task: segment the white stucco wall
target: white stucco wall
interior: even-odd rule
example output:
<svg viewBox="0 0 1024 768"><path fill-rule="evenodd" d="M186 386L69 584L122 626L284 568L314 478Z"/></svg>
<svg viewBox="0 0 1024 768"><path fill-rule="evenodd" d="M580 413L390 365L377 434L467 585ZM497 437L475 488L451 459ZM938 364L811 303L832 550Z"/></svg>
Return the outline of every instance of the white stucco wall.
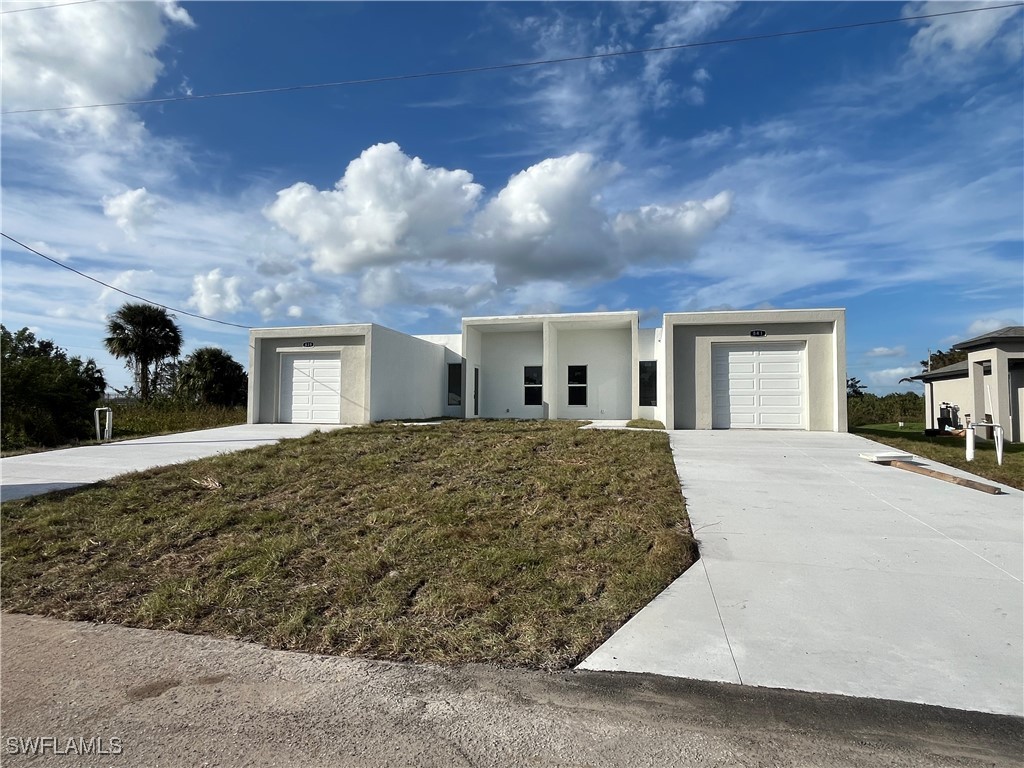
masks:
<svg viewBox="0 0 1024 768"><path fill-rule="evenodd" d="M926 411L925 415L926 427L931 428L937 428L937 421L941 402L947 402L960 407L960 419L962 423L968 413L973 421L979 421L985 418L983 414L972 414L973 390L969 379L966 374L962 378L939 380L926 383ZM984 376L985 383L991 385L991 374Z"/></svg>
<svg viewBox="0 0 1024 768"><path fill-rule="evenodd" d="M419 334L412 336L415 338L430 342L444 347L455 354L462 356L462 334L458 333L456 334L427 334L423 335Z"/></svg>
<svg viewBox="0 0 1024 768"><path fill-rule="evenodd" d="M373 324L369 339L370 379L372 383L369 401L369 421L396 419L417 419L434 418L442 415L445 409L446 387L445 347Z"/></svg>
<svg viewBox="0 0 1024 768"><path fill-rule="evenodd" d="M524 366L542 366L544 355L542 330L521 332L486 332L480 334L480 373L481 379L480 416L487 418L542 418L547 415L544 406L528 406L524 404Z"/></svg>
<svg viewBox="0 0 1024 768"><path fill-rule="evenodd" d="M454 418L463 418L466 414L464 406L467 400L466 368L462 354L462 334L429 334L425 335L414 335L415 338L445 347L444 360L444 399L442 405L442 416ZM462 404L456 405L449 405L447 396L448 378L448 366L453 364L461 367L461 380Z"/></svg>
<svg viewBox="0 0 1024 768"><path fill-rule="evenodd" d="M571 419L628 419L632 417L632 346L630 329L572 330L556 330L552 327L549 332L557 334L556 370L546 372L546 384L550 378L557 400L557 417ZM567 368L572 365L587 365L587 404L583 406L572 406L568 404Z"/></svg>
<svg viewBox="0 0 1024 768"><path fill-rule="evenodd" d="M256 329L250 332L248 423L273 423L278 421L281 384L282 356L288 354L326 353L338 355L341 361L342 390L340 407L341 423L366 423L369 417L365 393L368 380L365 352L365 337L369 330L368 324L347 326L303 327L275 329Z"/></svg>
<svg viewBox="0 0 1024 768"><path fill-rule="evenodd" d="M799 342L805 344L807 411L807 429L814 431L846 431L845 311L836 309L819 310L780 310L667 314L665 318L666 356L671 359L670 369L666 372L668 387L674 393L666 415L676 429L710 429L712 424L712 345L716 343L743 342L751 343ZM763 339L751 337L750 330L768 331Z"/></svg>

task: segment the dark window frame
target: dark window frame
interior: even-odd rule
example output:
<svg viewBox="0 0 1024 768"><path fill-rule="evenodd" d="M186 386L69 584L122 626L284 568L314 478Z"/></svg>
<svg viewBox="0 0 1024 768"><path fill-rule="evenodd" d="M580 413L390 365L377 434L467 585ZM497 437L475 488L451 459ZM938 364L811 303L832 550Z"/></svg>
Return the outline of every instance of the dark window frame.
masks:
<svg viewBox="0 0 1024 768"><path fill-rule="evenodd" d="M657 406L657 360L643 360L639 362L639 406ZM645 377L644 372L645 366L650 366L650 372L646 380L647 382L645 387Z"/></svg>
<svg viewBox="0 0 1024 768"><path fill-rule="evenodd" d="M539 406L543 404L543 366L535 365L524 366L524 376L523 380L524 392L524 406Z"/></svg>
<svg viewBox="0 0 1024 768"><path fill-rule="evenodd" d="M448 370L447 395L447 406L461 406L463 398L463 363L448 363ZM457 386L453 391L453 383ZM453 371L456 373L453 377Z"/></svg>
<svg viewBox="0 0 1024 768"><path fill-rule="evenodd" d="M574 407L586 407L588 404L588 365L568 365L567 370L567 405ZM583 402L574 402L574 397L578 397L581 391ZM578 380L580 371L582 371L582 382Z"/></svg>

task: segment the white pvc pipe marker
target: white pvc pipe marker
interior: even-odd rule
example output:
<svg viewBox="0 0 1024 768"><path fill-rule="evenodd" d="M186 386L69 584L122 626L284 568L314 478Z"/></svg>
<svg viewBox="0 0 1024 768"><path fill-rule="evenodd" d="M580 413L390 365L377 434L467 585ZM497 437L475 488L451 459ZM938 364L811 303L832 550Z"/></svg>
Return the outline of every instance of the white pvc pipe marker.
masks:
<svg viewBox="0 0 1024 768"><path fill-rule="evenodd" d="M966 429L966 461L973 461L975 454L975 426L972 425Z"/></svg>
<svg viewBox="0 0 1024 768"><path fill-rule="evenodd" d="M112 437L113 411L108 406L94 409L94 420L97 437L97 441L110 440ZM101 411L105 413L105 423L103 431L101 433L100 418Z"/></svg>

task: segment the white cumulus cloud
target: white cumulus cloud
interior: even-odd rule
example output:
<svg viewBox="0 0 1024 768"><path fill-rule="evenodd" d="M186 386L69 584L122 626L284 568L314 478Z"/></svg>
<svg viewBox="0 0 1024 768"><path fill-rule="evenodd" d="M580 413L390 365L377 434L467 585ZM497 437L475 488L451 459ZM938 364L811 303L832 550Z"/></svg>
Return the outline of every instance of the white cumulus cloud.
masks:
<svg viewBox="0 0 1024 768"><path fill-rule="evenodd" d="M157 198L148 192L145 186L137 189L127 191L123 193L103 198L102 202L105 215L113 219L119 228L131 239L135 239L138 229L153 220L159 208L159 202Z"/></svg>
<svg viewBox="0 0 1024 768"><path fill-rule="evenodd" d="M301 279L281 281L272 286L265 286L253 292L250 298L250 303L257 309L264 320L269 319L283 312L290 317L300 317L303 313L303 308L298 302L316 294L317 290L313 284Z"/></svg>
<svg viewBox="0 0 1024 768"><path fill-rule="evenodd" d="M724 191L708 199L646 205L635 209L610 211L603 204L603 192L624 170L616 164L604 163L586 152L546 159L512 176L504 187L482 204L483 190L468 171L431 168L420 159L406 156L396 144L373 146L352 162L333 190L322 191L302 182L282 191L264 213L308 249L315 268L336 273L362 273L361 295L371 307L400 300L438 302L443 297L446 306L464 306L472 298L539 280L580 279L586 281L615 278L633 265L682 261L693 257L699 245L731 211L732 194ZM409 277L409 269L432 265L452 267L487 266L491 277L473 276L472 281L454 281L459 287L441 292L425 288Z"/></svg>
<svg viewBox="0 0 1024 768"><path fill-rule="evenodd" d="M193 279L193 292L188 302L189 306L196 307L199 313L212 316L223 313L230 313L238 311L242 306L242 300L239 294L242 279L236 276L225 277L219 267L205 274L195 275Z"/></svg>
<svg viewBox="0 0 1024 768"><path fill-rule="evenodd" d="M2 16L3 44L0 48L0 69L5 110L10 110L123 101L143 97L150 91L163 67L156 54L166 41L168 24L190 27L195 25L185 9L172 2L152 3L128 2L124 3L96 3L61 6L41 12L12 13ZM15 129L28 123L49 125L61 129L85 128L104 134L127 119L134 120L124 110L102 108L5 117L6 129Z"/></svg>
<svg viewBox="0 0 1024 768"><path fill-rule="evenodd" d="M333 190L320 191L308 183L299 183L279 192L276 201L265 210L268 218L309 248L316 268L341 274L372 264L391 263L415 256L430 257L443 242L451 229L460 226L467 213L472 210L482 190L467 171L432 168L418 158L405 155L396 143L374 145L351 162Z"/></svg>
<svg viewBox="0 0 1024 768"><path fill-rule="evenodd" d="M625 257L634 263L640 261L682 261L694 257L698 244L722 222L732 209L733 195L728 191L724 191L709 199L701 201L684 201L675 205L647 205L633 211L619 213L615 218L613 227Z"/></svg>

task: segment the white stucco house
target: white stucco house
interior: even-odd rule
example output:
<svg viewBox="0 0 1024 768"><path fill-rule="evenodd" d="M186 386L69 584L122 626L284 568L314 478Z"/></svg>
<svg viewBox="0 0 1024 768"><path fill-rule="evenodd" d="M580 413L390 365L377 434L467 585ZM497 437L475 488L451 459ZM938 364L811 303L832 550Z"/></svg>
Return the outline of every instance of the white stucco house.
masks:
<svg viewBox="0 0 1024 768"><path fill-rule="evenodd" d="M1004 431L1004 438L1012 442L1024 442L1021 414L1024 410L1024 326L1008 326L954 345L953 349L967 352L967 360L911 377L925 384L925 420L927 428L937 428L941 403L958 406L962 421L969 415L972 422L988 422L1000 424Z"/></svg>
<svg viewBox="0 0 1024 768"><path fill-rule="evenodd" d="M249 422L355 423L445 416L465 418L655 419L677 429L741 428L846 431L845 311L841 309L808 310L725 311L665 314L659 328L640 329L637 311L578 313L464 318L461 334L412 336L372 324L252 329L250 333Z"/></svg>

